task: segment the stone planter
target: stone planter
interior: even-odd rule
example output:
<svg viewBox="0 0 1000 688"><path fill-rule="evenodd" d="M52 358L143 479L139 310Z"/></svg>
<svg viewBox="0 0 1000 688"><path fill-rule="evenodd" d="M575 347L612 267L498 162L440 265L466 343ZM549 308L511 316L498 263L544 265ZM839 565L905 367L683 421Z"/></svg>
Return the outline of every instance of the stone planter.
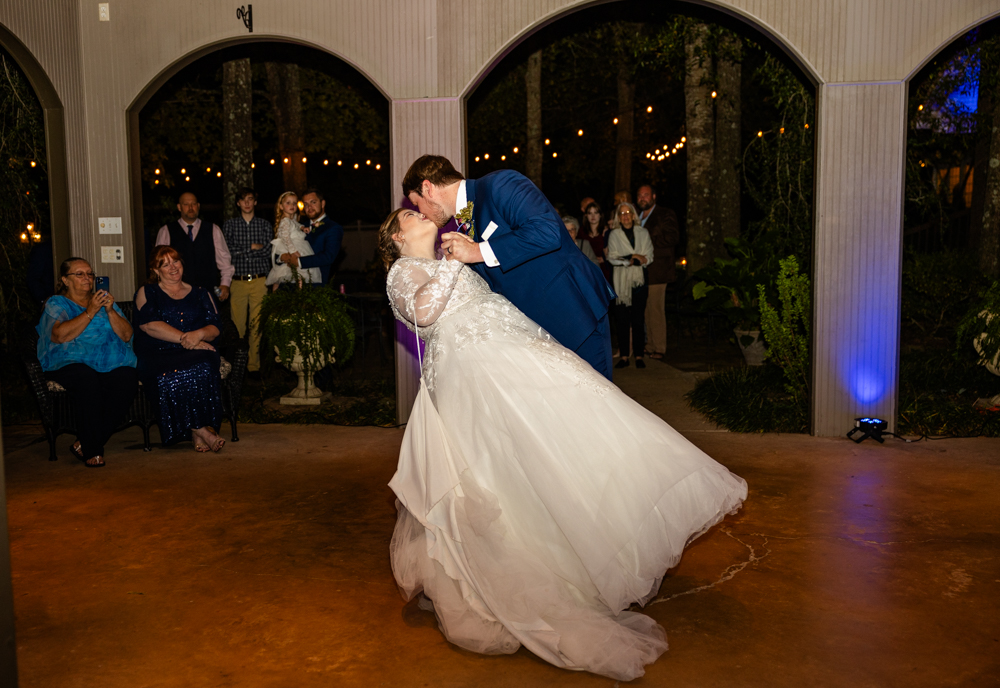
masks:
<svg viewBox="0 0 1000 688"><path fill-rule="evenodd" d="M333 349L324 360L313 364L307 375L304 369L304 361L297 346L293 344L295 355L288 368L298 374L298 382L296 388L280 398L280 404L287 405L317 406L321 404L326 393L316 387L314 381L314 371L318 370L335 361ZM280 356L276 356L276 362L282 363ZM276 354L280 351L275 347Z"/></svg>
<svg viewBox="0 0 1000 688"><path fill-rule="evenodd" d="M764 341L759 330L755 330L747 331L738 329L734 329L734 334L744 356L747 365L756 366L764 365L766 353L766 349ZM745 336L753 337L754 341L748 345L744 345L741 339Z"/></svg>

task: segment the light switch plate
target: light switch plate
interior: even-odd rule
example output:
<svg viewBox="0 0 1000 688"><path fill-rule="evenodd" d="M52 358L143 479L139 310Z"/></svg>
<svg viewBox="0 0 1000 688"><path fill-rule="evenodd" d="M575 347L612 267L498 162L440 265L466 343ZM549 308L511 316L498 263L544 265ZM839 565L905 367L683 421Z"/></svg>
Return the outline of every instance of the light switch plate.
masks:
<svg viewBox="0 0 1000 688"><path fill-rule="evenodd" d="M122 225L120 217L106 217L102 218L99 218L99 234L122 234Z"/></svg>
<svg viewBox="0 0 1000 688"><path fill-rule="evenodd" d="M105 2L99 4L99 21L110 21L109 10L109 3Z"/></svg>
<svg viewBox="0 0 1000 688"><path fill-rule="evenodd" d="M122 246L101 246L101 263L124 263L124 250Z"/></svg>

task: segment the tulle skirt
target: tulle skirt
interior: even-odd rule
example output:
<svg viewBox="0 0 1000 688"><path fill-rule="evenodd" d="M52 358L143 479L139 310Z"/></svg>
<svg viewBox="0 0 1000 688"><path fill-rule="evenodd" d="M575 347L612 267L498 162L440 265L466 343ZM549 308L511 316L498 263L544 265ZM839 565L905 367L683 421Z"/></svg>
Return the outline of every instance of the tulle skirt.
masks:
<svg viewBox="0 0 1000 688"><path fill-rule="evenodd" d="M451 317L434 331L433 391L423 382L405 432L397 473L389 484L397 495L398 519L391 546L392 569L405 598L424 592L448 641L472 651L490 654L512 653L522 645L554 665L630 681L667 649L665 630L647 615L622 610L655 597L665 571L677 564L686 544L736 509L747 495L747 485L554 341L523 315L512 325L509 311L498 318L481 308Z"/></svg>

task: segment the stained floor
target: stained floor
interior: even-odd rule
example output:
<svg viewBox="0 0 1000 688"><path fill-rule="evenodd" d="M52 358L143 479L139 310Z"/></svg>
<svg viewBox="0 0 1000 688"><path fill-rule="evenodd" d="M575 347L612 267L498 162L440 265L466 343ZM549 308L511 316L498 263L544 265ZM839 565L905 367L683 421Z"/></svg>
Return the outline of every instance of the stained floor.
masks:
<svg viewBox="0 0 1000 688"><path fill-rule="evenodd" d="M513 656L483 657L449 646L435 627L433 616L401 601L386 555L396 513L388 488L402 434L401 429L250 425L218 455L198 455L187 446L142 453L138 430L116 436L104 469L90 470L70 458L68 437L62 437L60 461L49 464L45 444L8 436L6 462L19 669L22 687L138 688L143 687L484 686L614 686L614 680L553 668L522 649ZM646 611L666 627L671 649L631 686L1000 686L1000 440L981 439L881 445L795 435L740 435L721 432L686 410L680 397L694 377L658 363L644 371L629 369L617 378L626 391L666 418L700 447L748 481L751 490L744 508L691 546Z"/></svg>

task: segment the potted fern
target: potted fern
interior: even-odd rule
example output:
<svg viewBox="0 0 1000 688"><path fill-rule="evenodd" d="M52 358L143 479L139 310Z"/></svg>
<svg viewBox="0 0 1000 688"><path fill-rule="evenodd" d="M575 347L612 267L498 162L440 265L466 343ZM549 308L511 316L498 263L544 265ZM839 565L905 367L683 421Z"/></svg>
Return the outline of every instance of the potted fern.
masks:
<svg viewBox="0 0 1000 688"><path fill-rule="evenodd" d="M343 363L352 356L355 342L355 328L345 298L330 287L307 287L280 290L265 295L257 320L263 340L276 349L276 361L296 372L300 378L296 389L281 398L281 404L304 405L316 405L320 403L323 392L315 387L313 376L315 372L336 361Z"/></svg>

